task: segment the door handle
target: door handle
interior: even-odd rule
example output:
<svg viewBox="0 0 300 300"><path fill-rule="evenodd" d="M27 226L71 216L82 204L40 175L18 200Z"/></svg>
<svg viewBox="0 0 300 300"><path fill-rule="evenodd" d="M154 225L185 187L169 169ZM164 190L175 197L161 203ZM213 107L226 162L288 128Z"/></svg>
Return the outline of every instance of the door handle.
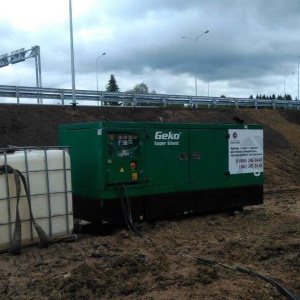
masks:
<svg viewBox="0 0 300 300"><path fill-rule="evenodd" d="M187 160L188 158L188 157L187 153L179 153L179 160Z"/></svg>
<svg viewBox="0 0 300 300"><path fill-rule="evenodd" d="M192 160L200 160L200 152L193 152L192 155Z"/></svg>

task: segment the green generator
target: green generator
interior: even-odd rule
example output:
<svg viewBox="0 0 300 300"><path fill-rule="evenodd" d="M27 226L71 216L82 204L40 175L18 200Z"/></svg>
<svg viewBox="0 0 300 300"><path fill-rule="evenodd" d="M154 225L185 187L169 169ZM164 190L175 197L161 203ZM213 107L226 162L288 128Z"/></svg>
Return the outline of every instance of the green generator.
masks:
<svg viewBox="0 0 300 300"><path fill-rule="evenodd" d="M123 220L122 206L133 221L146 220L195 212L230 210L241 210L244 206L262 204L264 176L263 165L263 127L259 125L229 124L192 124L125 122L96 122L92 123L64 125L59 127L59 146L69 146L71 159L74 217L80 219L96 223L115 223Z"/></svg>

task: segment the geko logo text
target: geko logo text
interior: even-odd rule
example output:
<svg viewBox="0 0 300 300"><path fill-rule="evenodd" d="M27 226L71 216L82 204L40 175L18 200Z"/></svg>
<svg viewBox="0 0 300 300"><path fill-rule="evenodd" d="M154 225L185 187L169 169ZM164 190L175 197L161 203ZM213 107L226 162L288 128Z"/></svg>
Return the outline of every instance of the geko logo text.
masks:
<svg viewBox="0 0 300 300"><path fill-rule="evenodd" d="M165 145L174 146L179 146L179 141L181 133L172 133L170 130L168 133L164 133L161 131L157 131L155 134L155 138L154 145L157 146L167 146Z"/></svg>

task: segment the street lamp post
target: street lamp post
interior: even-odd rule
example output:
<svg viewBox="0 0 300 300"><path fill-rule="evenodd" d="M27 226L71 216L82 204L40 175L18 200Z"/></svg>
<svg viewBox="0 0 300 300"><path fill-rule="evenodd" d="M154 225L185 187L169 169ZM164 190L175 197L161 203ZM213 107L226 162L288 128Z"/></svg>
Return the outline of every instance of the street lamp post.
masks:
<svg viewBox="0 0 300 300"><path fill-rule="evenodd" d="M288 56L297 57L298 59L297 58L298 72L298 89L297 100L300 100L299 97L299 64L300 56L292 55L286 55Z"/></svg>
<svg viewBox="0 0 300 300"><path fill-rule="evenodd" d="M298 56L298 61L297 59L298 67L298 92L297 99L299 102L299 62L300 56Z"/></svg>
<svg viewBox="0 0 300 300"><path fill-rule="evenodd" d="M194 39L194 64L195 80L195 96L197 96L197 69L196 52L196 43L198 38L205 34L209 33L209 31L205 31L205 32L201 34L194 38L184 36L181 38L186 39Z"/></svg>
<svg viewBox="0 0 300 300"><path fill-rule="evenodd" d="M98 60L103 56L107 54L105 52L101 54L96 60L96 76L97 88L97 92L98 90Z"/></svg>
<svg viewBox="0 0 300 300"><path fill-rule="evenodd" d="M293 72L285 76L284 81L284 99L286 99L285 86L286 78L291 75L295 73Z"/></svg>
<svg viewBox="0 0 300 300"><path fill-rule="evenodd" d="M72 15L72 2L73 1L69 0L69 9L70 27L70 39L71 57L71 63L72 81L72 105L74 109L76 106L75 87L75 76L74 57L74 53L73 38L73 34Z"/></svg>
<svg viewBox="0 0 300 300"><path fill-rule="evenodd" d="M208 82L208 98L209 96L209 80ZM216 65L212 67L212 69L216 68L218 65L217 63Z"/></svg>

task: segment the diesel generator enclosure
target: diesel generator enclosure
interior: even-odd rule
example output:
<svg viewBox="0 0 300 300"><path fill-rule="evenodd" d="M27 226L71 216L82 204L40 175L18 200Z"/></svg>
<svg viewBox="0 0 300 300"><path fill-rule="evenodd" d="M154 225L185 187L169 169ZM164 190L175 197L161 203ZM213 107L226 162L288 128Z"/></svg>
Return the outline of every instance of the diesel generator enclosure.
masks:
<svg viewBox="0 0 300 300"><path fill-rule="evenodd" d="M261 125L226 124L194 124L160 123L97 122L82 124L62 125L59 129L59 135L60 145L70 147L74 209L74 217L93 222L115 222L122 219L122 208L121 203L125 202L132 215L132 219L137 220L156 218L160 216L174 215L189 212L214 211L228 209L240 209L248 205L254 205L263 203L263 159L263 129Z"/></svg>

